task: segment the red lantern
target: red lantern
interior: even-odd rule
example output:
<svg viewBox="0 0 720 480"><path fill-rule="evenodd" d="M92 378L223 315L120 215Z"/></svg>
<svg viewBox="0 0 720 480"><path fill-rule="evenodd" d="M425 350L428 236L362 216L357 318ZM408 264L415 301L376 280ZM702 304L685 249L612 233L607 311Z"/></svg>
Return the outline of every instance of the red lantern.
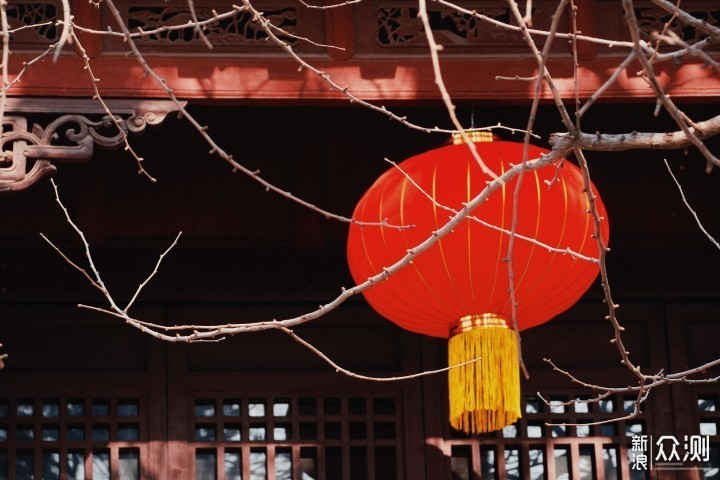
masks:
<svg viewBox="0 0 720 480"><path fill-rule="evenodd" d="M467 218L450 233L396 274L364 291L367 301L379 313L407 330L449 339L449 365L456 365L480 357L479 361L450 370L450 420L453 427L469 432L491 431L513 423L520 417L520 392L516 341L511 322L512 316L507 265L508 235ZM465 144L455 144L427 152L409 159L384 173L365 194L356 207L353 218L361 222L386 222L393 225L416 225L407 229L351 225L348 242L348 262L355 281L361 283L396 262L447 222L452 213L434 204L413 182L442 205L458 210L481 191L491 179L482 172ZM558 168L554 165L525 173L520 192L516 233L560 249L569 248L584 255L597 258L598 246L593 238L594 228L580 170L568 161ZM522 330L544 323L573 305L594 281L599 270L596 264L516 238L513 251L513 258L518 328ZM506 230L511 228L516 177L493 194L472 213L479 219ZM489 168L499 175L522 161L523 144L498 141L476 142L477 152ZM548 152L530 145L529 160ZM602 221L602 237L608 241L608 221ZM600 216L607 216L599 196L596 201Z"/></svg>

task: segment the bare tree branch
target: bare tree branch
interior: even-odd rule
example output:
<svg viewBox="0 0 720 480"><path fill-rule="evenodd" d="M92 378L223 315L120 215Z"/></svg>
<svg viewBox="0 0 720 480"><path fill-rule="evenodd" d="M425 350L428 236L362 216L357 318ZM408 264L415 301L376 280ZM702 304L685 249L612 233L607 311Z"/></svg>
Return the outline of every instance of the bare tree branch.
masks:
<svg viewBox="0 0 720 480"><path fill-rule="evenodd" d="M124 313L127 313L143 289L149 282L158 272L158 270L165 256L176 246L179 239L183 232L179 232L175 239L172 243L159 257L152 272L150 274L138 287L135 293L126 306L123 310Z"/></svg>
<svg viewBox="0 0 720 480"><path fill-rule="evenodd" d="M701 377L720 364L719 359L679 372L646 374L632 361L623 340L623 333L610 287L606 259L609 251L600 234L603 219L599 214L591 186L590 173L583 151L666 150L696 147L706 159L708 166L720 165L720 160L703 141L720 134L720 115L698 122L687 116L667 94L652 67L660 62L694 56L720 74L720 63L703 49L720 41L720 29L665 0L651 1L671 15L660 31L652 33L652 45L643 40L633 0L623 0L631 42L583 35L577 27L577 9L586 7L571 0L559 0L548 29L531 29L533 1L525 0L523 13L517 0L506 0L512 19L501 21L444 0L433 0L440 7L453 9L493 28L521 34L535 63L527 76L494 76L498 80L533 82L532 100L525 131L499 125L495 127L524 133L524 149L521 162L499 176L485 166L462 126L443 76L440 59L443 46L435 41L426 0L419 0L418 11L429 47L429 58L437 87L454 129L429 128L412 122L382 105L376 105L364 99L314 64L315 58L300 56L286 39L291 38L323 48L339 48L296 35L274 24L248 0L221 15L213 10L211 19L199 20L192 0L187 0L192 20L186 24L162 26L152 30L131 32L113 0L104 1L120 31L90 29L74 24L68 0L62 0L63 18L56 23L61 29L60 39L35 58L25 63L11 82L9 68L11 33L33 27L28 25L10 31L7 14L7 0L0 0L0 33L3 39L2 62L2 90L0 94L0 118L4 116L7 91L19 81L29 68L53 52L56 60L66 43L73 43L91 80L94 96L123 136L125 147L135 158L140 172L152 179L143 168L142 159L131 149L124 132L122 120L114 116L101 97L90 59L75 33L80 30L91 35L119 37L125 41L129 55L138 61L144 74L151 77L179 109L180 113L199 133L210 147L210 155L217 154L236 171L241 171L266 189L331 219L347 222L355 220L322 209L273 184L232 157L180 103L171 85L152 68L134 40L191 28L208 48L214 47L205 33L216 22L244 15L250 15L272 43L302 70L308 71L350 102L376 112L413 130L429 133L460 133L483 171L491 177L486 187L459 211L442 205L412 182L429 200L449 213L449 220L422 242L407 251L405 256L376 275L342 293L317 309L295 317L258 322L215 325L160 325L133 318L128 313L146 286L157 274L164 258L177 243L180 235L159 257L150 274L140 283L123 310L106 287L92 258L89 243L60 200L57 186L53 183L56 201L62 209L66 220L83 243L87 269L75 262L45 236L40 235L73 268L79 271L105 298L107 307L81 306L119 319L153 337L170 342L217 342L231 335L273 329L281 330L341 373L354 378L375 381L396 381L442 372L447 368L398 377L382 378L363 376L340 367L324 353L298 336L292 328L320 317L341 305L345 300L374 286L404 268L461 222L471 220L508 235L507 261L513 322L518 340L513 254L515 238L551 251L598 264L607 314L622 364L633 374L635 384L628 386L606 386L585 382L547 360L555 371L596 394L592 398L567 402L597 402L614 393L634 394L634 409L625 416L600 421L595 424L636 418L653 388L672 383L703 384L717 382L720 377ZM581 168L599 254L597 260L567 249L555 248L516 233L519 204L517 198L524 173L560 162L572 153L576 155ZM635 61L643 68L640 74L657 101L658 111L664 108L678 125L676 132L583 133L580 120L610 89ZM578 49L580 41L622 49L623 55L605 81L581 106ZM537 159L528 159L529 144L540 101L546 86L566 129L551 136L552 152ZM572 47L573 85L575 116L570 115L548 67L551 45L557 38L568 40ZM472 211L507 182L516 178L518 183L514 195L513 219L509 229L499 228L473 216ZM672 30L678 21L707 36L691 44L680 38ZM681 185L665 161L685 205L694 217L701 231L720 249L720 245L708 232L686 199ZM353 5L361 0L318 6L298 0L307 9L326 10ZM560 31L560 19L569 1L570 32ZM408 228L412 225L387 225L385 221L361 225ZM541 52L537 40L545 41ZM0 370L6 356L0 356Z"/></svg>
<svg viewBox="0 0 720 480"><path fill-rule="evenodd" d="M56 62L65 44L71 41L70 30L70 26L72 18L69 0L61 0L61 2L63 13L63 18L61 34L54 52L53 61Z"/></svg>
<svg viewBox="0 0 720 480"><path fill-rule="evenodd" d="M534 238L523 235L516 232L514 234L515 238L519 239L540 247L550 252L558 253L564 255L566 254L583 261L594 263L598 263L598 259L584 255L569 248L559 248L553 247ZM435 206L449 212L454 215L458 214L458 211L446 205L440 203L417 183L400 165L386 158L385 161L401 172L413 186ZM509 236L512 231L487 222L478 217L468 214L467 219L478 223L488 228L502 233Z"/></svg>
<svg viewBox="0 0 720 480"><path fill-rule="evenodd" d="M670 150L681 149L694 145L689 135L684 130L672 132L633 132L621 134L591 134L578 132L574 133L557 133L552 135L549 140L550 144L560 149L571 147L594 151L621 151L641 149L662 150ZM707 120L695 123L697 128L689 127L688 129L696 139L703 140L720 134L720 115Z"/></svg>
<svg viewBox="0 0 720 480"><path fill-rule="evenodd" d="M135 160L138 167L138 174L146 177L152 182L156 182L155 178L147 172L143 165L144 159L137 154L130 144L124 127L121 122L123 120L113 114L101 96L97 84L101 81L94 74L86 51L70 26L70 38L73 39L85 65L85 69L90 77L92 87L94 92L93 99L99 102L108 117L112 122L121 136L124 144L124 150L130 153Z"/></svg>
<svg viewBox="0 0 720 480"><path fill-rule="evenodd" d="M203 42L209 50L212 50L214 47L203 31L203 27L200 26L193 0L187 0L187 3L190 13L194 27L194 29L198 36Z"/></svg>
<svg viewBox="0 0 720 480"><path fill-rule="evenodd" d="M675 121L691 142L701 153L706 159L708 163L708 170L714 165L720 165L720 159L713 155L700 139L695 135L691 125L686 121L686 117L664 92L657 79L648 60L644 55L642 49L640 35L640 30L635 13L632 0L623 0L622 2L629 29L634 45L634 49L636 52L636 57L642 66L645 78L655 93L658 100Z"/></svg>
<svg viewBox="0 0 720 480"><path fill-rule="evenodd" d="M7 90L9 83L8 71L9 69L9 53L10 55L9 44L10 40L9 27L7 17L7 0L0 0L0 24L2 39L2 59L1 72L2 88L0 91L0 136L4 131L3 125L4 123L7 94Z"/></svg>
<svg viewBox="0 0 720 480"><path fill-rule="evenodd" d="M211 147L210 154L217 154L233 167L233 171L240 171L263 186L268 191L272 191L328 218L348 223L358 223L353 219L332 213L300 198L287 191L279 188L261 177L258 170L251 170L235 160L233 156L220 147L208 133L208 127L200 124L186 109L164 79L159 76L150 66L137 47L118 9L112 0L105 0L105 3L109 8L119 27L124 34L127 43L133 55L143 68L147 75L151 76L166 93L176 106L182 117L188 121ZM407 228L411 226L398 226L390 225L384 222L370 223L363 222L362 225L373 226L384 226L394 228ZM251 7L248 1L246 7L260 20L261 15ZM277 39L271 29L265 24L266 32ZM263 19L261 21L268 22Z"/></svg>
<svg viewBox="0 0 720 480"><path fill-rule="evenodd" d="M412 262L416 257L429 249L442 238L451 233L456 226L463 221L496 190L519 174L520 169L535 170L551 164L559 159L557 152L551 152L537 159L531 160L524 165L516 165L508 169L498 178L489 182L485 188L446 223L423 242L407 250L407 254L395 263L384 268L382 272L349 289L344 289L336 298L315 310L302 315L286 319L239 324L209 325L187 325L175 327L154 326L150 328L145 324L138 322L117 306L115 301L105 287L92 261L88 245L83 234L71 220L67 211L60 201L56 191L56 198L65 214L66 220L76 232L85 246L85 250L93 275L85 275L103 293L110 305L110 310L80 305L81 307L99 311L122 318L129 324L159 339L174 342L192 342L213 339L237 334L271 329L290 328L316 319L335 309L349 298L360 293L376 284L385 280ZM163 331L176 331L175 335L160 333ZM73 265L79 271L84 272L80 267Z"/></svg>
<svg viewBox="0 0 720 480"><path fill-rule="evenodd" d="M518 345L518 361L526 379L530 377L525 365L521 348L522 342L517 315L518 300L516 294L513 255L515 238L519 215L519 209L520 203L519 199L528 157L530 137L528 132L532 132L539 104L540 94L546 75L538 75L535 82L533 99L527 124L523 147L522 160L522 167L518 175L513 195L513 209L506 257L502 260L506 262L508 273L508 279L512 321ZM539 72L546 72L546 60L556 32L560 18L567 4L567 0L560 0L552 18L551 26L543 50L537 58ZM515 17L521 24L521 29L525 27L524 34L527 42L534 46L534 42L527 33L525 18L521 18L515 0L509 0L510 7Z"/></svg>
<svg viewBox="0 0 720 480"><path fill-rule="evenodd" d="M323 5L315 5L306 3L304 0L297 0L300 4L309 9L327 10L346 6L356 4L361 2L363 0L348 0L344 2L335 4Z"/></svg>
<svg viewBox="0 0 720 480"><path fill-rule="evenodd" d="M697 214L697 212L691 207L686 198L682 187L678 180L672 171L668 162L667 159L663 159L665 165L668 171L674 182L677 187L680 194L683 202L694 218L699 228L712 243L720 250L720 244L707 230L703 225Z"/></svg>
<svg viewBox="0 0 720 480"><path fill-rule="evenodd" d="M693 16L682 10L677 6L666 0L651 0L653 4L672 14L677 16L682 22L711 37L714 42L720 42L720 29L712 25Z"/></svg>

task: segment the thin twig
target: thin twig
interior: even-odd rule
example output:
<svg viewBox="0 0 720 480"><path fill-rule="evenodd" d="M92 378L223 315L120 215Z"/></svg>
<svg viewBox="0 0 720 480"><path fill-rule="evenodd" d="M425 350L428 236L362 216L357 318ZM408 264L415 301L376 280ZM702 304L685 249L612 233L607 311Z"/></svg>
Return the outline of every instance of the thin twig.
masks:
<svg viewBox="0 0 720 480"><path fill-rule="evenodd" d="M656 97L677 124L686 134L691 142L701 153L706 159L708 163L707 171L709 172L713 165L720 165L720 159L715 156L694 133L691 129L693 125L688 125L687 118L665 93L658 81L647 59L642 52L644 42L641 41L639 32L640 30L633 6L632 0L622 0L623 7L631 36L637 56L636 57L640 63L643 69L644 77L655 93Z"/></svg>
<svg viewBox="0 0 720 480"><path fill-rule="evenodd" d="M198 19L193 0L187 0L187 3L195 30L199 37L205 44L209 50L212 50L214 47L210 41L205 34L202 27L199 24L199 19Z"/></svg>
<svg viewBox="0 0 720 480"><path fill-rule="evenodd" d="M690 205L687 200L685 196L683 188L674 174L671 169L667 159L663 159L665 165L668 171L674 182L677 187L680 194L683 202L687 208L694 218L699 228L712 243L720 250L720 244L706 229L703 225L696 212Z"/></svg>
<svg viewBox="0 0 720 480"><path fill-rule="evenodd" d="M300 4L309 9L327 10L346 6L356 4L361 2L363 0L349 0L341 3L326 5L315 5L306 3L304 0L297 0Z"/></svg>
<svg viewBox="0 0 720 480"><path fill-rule="evenodd" d="M72 18L69 0L61 0L61 3L63 11L63 20L61 24L62 28L60 37L56 45L53 61L56 62L65 44L71 41L70 31Z"/></svg>
<svg viewBox="0 0 720 480"><path fill-rule="evenodd" d="M470 16L499 29L519 33L523 33L523 28L517 25L513 25L482 14L474 10L471 10L448 0L432 0L435 2L457 12ZM632 42L611 40L583 35L577 35L576 38L581 41L603 45L613 48L621 47L629 49L633 48ZM549 35L549 31L529 28L525 24L525 31L530 35L536 35L545 37ZM573 34L563 33L557 33L555 37L569 40L573 38Z"/></svg>
<svg viewBox="0 0 720 480"><path fill-rule="evenodd" d="M611 86L616 82L619 77L627 68L635 58L636 52L633 50L613 71L612 75L592 94L579 110L577 110L576 117L579 120L587 111L607 90ZM576 126L579 131L579 125L576 125Z"/></svg>
<svg viewBox="0 0 720 480"><path fill-rule="evenodd" d="M282 35L282 36L286 36L305 42L314 46L330 49L334 49L342 51L347 50L343 47L319 43L310 39L306 37L299 36L283 29L269 22L268 26Z"/></svg>
<svg viewBox="0 0 720 480"><path fill-rule="evenodd" d="M287 334L294 340L309 350L328 364L335 369L335 371L349 377L367 381L378 382L393 382L414 379L446 372L452 369L465 366L483 360L479 357L455 365L438 369L424 371L418 373L399 376L387 377L378 377L362 375L351 371L340 366L320 350L305 340L298 336L295 332L290 329L282 326L279 330Z"/></svg>
<svg viewBox="0 0 720 480"><path fill-rule="evenodd" d="M711 37L716 42L720 43L720 29L712 25L708 22L701 20L682 10L677 6L666 0L651 0L654 4L668 12L678 17L680 21Z"/></svg>
<svg viewBox="0 0 720 480"><path fill-rule="evenodd" d="M83 244L86 258L93 275L91 275L81 268L62 253L55 247L58 252L73 266L78 270L85 274L92 284L102 292L114 310L119 310L116 304L105 285L94 263L90 250L90 246L82 231L72 220L67 209L62 202L59 196L59 191L54 179L51 178L51 183L54 190L56 203L60 206L64 214L66 221L76 233Z"/></svg>
<svg viewBox="0 0 720 480"><path fill-rule="evenodd" d="M577 259L591 263L598 264L598 259L584 255L569 248L570 247L562 248L553 247L534 238L523 235L515 232L514 236L519 239L547 250L547 251L564 255L569 255ZM449 212L454 215L458 213L456 209L440 203L428 192L419 185L400 165L395 162L385 158L385 161L400 171L416 190L428 199L436 207ZM501 233L505 235L510 235L511 231L488 222L476 216L468 215L466 219L476 222L483 226Z"/></svg>
<svg viewBox="0 0 720 480"><path fill-rule="evenodd" d="M119 27L125 35L126 41L133 55L140 64L147 75L151 76L166 93L170 99L174 103L180 114L184 118L194 127L211 148L210 154L216 154L232 166L234 171L240 171L263 186L268 191L272 191L304 207L321 214L327 218L347 223L356 223L367 226L382 226L399 229L412 227L399 225L390 225L385 222L357 222L353 219L332 213L300 198L272 184L261 177L258 170L252 170L237 162L232 155L225 151L208 133L208 127L200 124L197 119L188 112L182 102L178 99L173 90L167 83L165 79L161 78L150 66L139 50L128 29L123 18L113 0L105 0L105 3L109 8ZM249 4L242 9L248 8L255 16L260 15ZM272 29L266 26L266 32L273 36Z"/></svg>
<svg viewBox="0 0 720 480"><path fill-rule="evenodd" d="M90 77L92 87L94 92L93 99L99 102L106 114L106 117L110 119L119 133L124 143L124 150L128 152L135 160L138 167L138 174L143 175L152 182L156 182L156 180L143 166L144 159L137 154L130 144L124 127L121 122L121 119L113 114L101 96L98 86L100 79L94 75L90 62L89 56L71 27L70 31L71 38L75 41L76 47L79 51L85 65L85 69Z"/></svg>
<svg viewBox="0 0 720 480"><path fill-rule="evenodd" d="M8 21L7 16L7 0L0 0L0 25L2 37L2 55L1 76L2 84L0 92L0 137L4 131L4 123L8 84L9 56L10 52L9 47L10 38Z"/></svg>
<svg viewBox="0 0 720 480"><path fill-rule="evenodd" d="M223 20L236 17L244 11L244 8L235 6L230 10L220 14L214 13L213 16L201 21L186 23L178 25L164 25L151 30L140 30L129 34L131 38L143 38L168 32L205 27ZM109 25L107 30L97 30L81 26L73 23L74 30L95 35L104 36L111 36L125 38L126 34L122 32L114 32Z"/></svg>
<svg viewBox="0 0 720 480"><path fill-rule="evenodd" d="M711 66L719 75L720 73L720 63L710 56L710 55L700 48L695 48L695 45L690 45L679 37L675 32L671 31L664 35L657 36L658 41L662 40L671 45L675 45L683 47L684 50L693 55L703 60L707 64Z"/></svg>
<svg viewBox="0 0 720 480"><path fill-rule="evenodd" d="M138 287L135 293L126 306L123 310L123 312L127 313L141 292L142 290L157 273L160 266L165 256L176 246L179 239L182 234L182 231L180 231L172 243L159 257L152 272L150 274Z"/></svg>
<svg viewBox="0 0 720 480"><path fill-rule="evenodd" d="M459 133L471 154L480 167L482 172L494 179L498 178L497 174L490 169L484 162L480 156L475 145L470 139L457 117L454 105L444 82L440 66L438 52L442 50L442 46L437 44L435 40L427 11L426 0L419 0L419 10L417 15L421 20L423 24L426 38L429 45L429 49L434 75L434 81L441 94L442 100L453 124Z"/></svg>
<svg viewBox="0 0 720 480"><path fill-rule="evenodd" d="M407 254L393 264L384 268L382 272L349 289L343 289L342 293L329 302L310 312L286 319L239 324L229 324L214 326L192 326L188 325L162 328L154 330L136 322L120 309L111 304L111 310L103 310L96 307L81 306L83 307L105 312L122 318L135 327L160 339L173 342L191 342L216 338L243 333L283 328L290 328L319 318L338 307L348 299L385 280L410 264L416 257L429 249L447 235L470 215L473 210L486 201L490 195L516 176L522 167L516 164L503 173L500 178L490 181L482 191L466 204L463 209L421 243L407 250ZM551 164L560 159L557 152L552 151L538 159L529 161L525 167L529 170L535 170ZM162 334L161 331L176 331L175 335Z"/></svg>
<svg viewBox="0 0 720 480"><path fill-rule="evenodd" d="M506 254L504 260L507 266L509 291L512 322L518 345L518 360L525 377L529 379L529 374L524 363L521 345L522 340L517 315L518 302L515 281L513 256L515 239L519 216L520 195L524 176L527 170L527 164L529 148L530 136L526 133L523 144L522 162L520 171L518 175L513 195L512 215L510 232ZM567 0L560 0L553 16L548 36L542 51L536 58L538 63L538 72L546 72L546 61L559 24L559 20L567 4ZM532 132L540 99L540 93L545 75L538 75L534 87L533 101L531 107L526 128L526 132ZM511 10L523 30L528 42L534 45L534 41L527 33L527 25L525 19L521 17L517 5L514 0L509 0Z"/></svg>
<svg viewBox="0 0 720 480"><path fill-rule="evenodd" d="M269 39L279 47L292 59L299 65L299 70L305 69L311 72L317 76L329 86L332 90L336 91L346 97L351 104L356 104L386 116L391 120L396 121L411 129L427 133L437 133L450 134L459 133L459 130L438 128L437 126L431 128L410 122L406 116L399 116L383 105L376 105L357 96L350 91L349 86L342 86L334 81L328 74L309 63L297 54L294 50L291 45L281 39L276 35L271 23L268 19L264 17L260 11L256 10L248 0L244 0L244 8L248 9L253 15L255 19L265 31L268 35ZM514 133L523 130L503 126L499 124L494 126L480 128L479 130L504 129Z"/></svg>
<svg viewBox="0 0 720 480"><path fill-rule="evenodd" d="M677 18L678 12L677 9L666 22L664 22L663 28L658 37L661 37L655 39L656 41L652 55L648 58L648 62L651 64L653 63L658 54L663 42L662 37L666 35L671 26L672 22ZM679 7L681 0L678 0L676 7Z"/></svg>
<svg viewBox="0 0 720 480"><path fill-rule="evenodd" d="M573 91L575 103L575 127L578 132L581 128L580 126L581 116L579 115L580 105L579 84L578 73L579 67L578 50L577 33L578 35L577 22L577 13L578 7L573 0L569 0L569 7L571 19L572 33L573 35L571 41L573 61Z"/></svg>

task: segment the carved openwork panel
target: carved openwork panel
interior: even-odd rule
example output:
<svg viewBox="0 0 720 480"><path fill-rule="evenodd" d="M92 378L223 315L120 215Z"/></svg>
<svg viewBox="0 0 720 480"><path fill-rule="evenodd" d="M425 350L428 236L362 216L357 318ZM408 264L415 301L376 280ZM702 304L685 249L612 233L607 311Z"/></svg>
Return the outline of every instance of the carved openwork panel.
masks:
<svg viewBox="0 0 720 480"><path fill-rule="evenodd" d="M7 99L6 111L11 113L3 118L4 133L0 139L0 194L23 190L56 171L55 163L72 163L88 161L92 158L95 145L107 148L114 148L122 144L128 135L144 131L148 125L159 125L170 112L177 111L179 106L169 101L155 101L109 100L105 103L113 114L114 121L97 102L82 99L72 100L26 99ZM56 118L45 126L37 124L30 126L25 115L39 113L58 114ZM61 112L77 112L70 114L61 114Z"/></svg>
<svg viewBox="0 0 720 480"><path fill-rule="evenodd" d="M507 5L503 2L483 2L479 4L467 5L468 12L460 12L435 5L428 6L429 19L436 42L445 47L445 53L483 53L494 54L526 51L525 44L519 31L498 28L493 21L514 25L514 21ZM357 7L356 13L357 31L372 33L372 38L367 34L358 40L358 53L385 53L426 54L427 41L421 20L417 17L418 7L411 2L393 2L373 1L364 2ZM537 2L533 12L533 22L539 29L549 23L552 11L546 2ZM554 51L565 51L564 47L558 45ZM468 11L475 11L478 15L473 15Z"/></svg>
<svg viewBox="0 0 720 480"><path fill-rule="evenodd" d="M8 22L11 32L11 41L14 49L36 49L46 47L58 39L59 31L55 24L61 9L59 2L17 3L13 2L8 5L6 10Z"/></svg>
<svg viewBox="0 0 720 480"><path fill-rule="evenodd" d="M643 39L649 41L653 40L653 35L664 32L671 32L687 43L692 45L706 37L703 33L681 22L670 13L648 2L637 2L635 10ZM630 36L622 18L622 4L618 1L609 1L597 3L598 31L599 35L609 39L629 40ZM682 4L683 11L713 26L720 26L720 4L712 1L695 1ZM709 45L704 50L719 50L720 46L716 45ZM613 50L605 49L611 53Z"/></svg>
<svg viewBox="0 0 720 480"><path fill-rule="evenodd" d="M697 31L692 27L686 25L679 21L671 14L662 9L652 6L637 8L635 12L642 32L646 40L650 40L653 32L662 32L665 26L669 22L668 30L673 32L686 42L691 44L703 39L705 35ZM694 6L691 4L684 6L687 12L711 25L716 26L720 23L720 5L714 2L714 5L702 5Z"/></svg>
<svg viewBox="0 0 720 480"><path fill-rule="evenodd" d="M174 26L186 26L194 20L187 2L168 2L149 0L141 3L126 4L123 8L126 24L133 33L142 33L136 40L141 49L148 51L176 51L186 53L205 53L210 52L196 27L168 28ZM214 47L212 51L250 53L260 51L281 53L280 49L270 40L268 33L259 22L254 21L250 12L229 5L201 3L195 2L195 15L202 24L202 32ZM281 3L265 4L261 2L256 6L270 23L274 34L300 52L323 52L323 49L302 41L297 37L306 37L320 43L325 41L323 16L317 12L303 8L297 4ZM106 39L106 49L115 51L127 49L118 38ZM113 22L112 18L107 17L106 21Z"/></svg>
<svg viewBox="0 0 720 480"><path fill-rule="evenodd" d="M199 34L196 29L173 30L157 30L163 26L169 24L180 24L192 21L190 10L188 6L135 6L128 9L128 26L134 31L153 31L154 33L140 38L139 42L143 43L152 42L163 45L192 44L200 41ZM208 39L215 45L242 45L266 40L269 36L257 22L253 22L251 14L247 12L241 12L236 15L210 23L204 31ZM279 8L264 11L266 18L277 28L292 34L296 33L298 11L297 7L277 7ZM201 21L213 18L213 9L205 7L196 9L197 18ZM297 43L297 39L283 34L278 31L278 37L292 44Z"/></svg>

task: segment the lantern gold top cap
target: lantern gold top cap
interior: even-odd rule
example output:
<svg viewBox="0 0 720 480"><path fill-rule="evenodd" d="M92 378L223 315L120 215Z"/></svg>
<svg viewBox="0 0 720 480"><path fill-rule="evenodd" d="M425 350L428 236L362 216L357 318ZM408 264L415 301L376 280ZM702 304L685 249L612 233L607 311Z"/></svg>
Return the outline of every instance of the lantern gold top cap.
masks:
<svg viewBox="0 0 720 480"><path fill-rule="evenodd" d="M473 130L469 129L464 131L472 143L487 142L493 142L493 136L492 132L488 131ZM458 132L452 134L452 141L453 145L465 143L462 135Z"/></svg>
<svg viewBox="0 0 720 480"><path fill-rule="evenodd" d="M457 320L450 325L450 337L476 328L487 328L491 327L502 328L508 328L508 321L504 316L492 313L485 313L465 316Z"/></svg>

